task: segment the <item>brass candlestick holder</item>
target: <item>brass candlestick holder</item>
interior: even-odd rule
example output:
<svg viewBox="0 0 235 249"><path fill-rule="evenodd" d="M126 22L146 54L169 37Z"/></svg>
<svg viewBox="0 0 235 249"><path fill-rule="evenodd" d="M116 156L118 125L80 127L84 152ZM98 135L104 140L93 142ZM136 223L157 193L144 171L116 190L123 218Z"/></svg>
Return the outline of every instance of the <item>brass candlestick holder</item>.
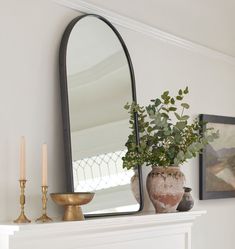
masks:
<svg viewBox="0 0 235 249"><path fill-rule="evenodd" d="M42 209L43 213L42 216L37 219L36 218L36 222L41 222L45 223L47 222L51 222L52 220L49 216L48 218L47 211L47 199L48 201L47 196L48 186L42 186Z"/></svg>
<svg viewBox="0 0 235 249"><path fill-rule="evenodd" d="M25 198L25 190L26 180L19 180L21 192L20 197L21 212L19 216L16 220L13 221L16 223L29 223L31 222L26 216L24 212Z"/></svg>

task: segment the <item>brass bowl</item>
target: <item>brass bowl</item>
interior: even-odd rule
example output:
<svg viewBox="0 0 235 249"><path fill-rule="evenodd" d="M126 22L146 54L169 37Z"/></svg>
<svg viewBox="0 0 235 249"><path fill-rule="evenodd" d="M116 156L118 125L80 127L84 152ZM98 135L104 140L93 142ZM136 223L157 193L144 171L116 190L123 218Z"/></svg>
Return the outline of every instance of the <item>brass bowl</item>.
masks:
<svg viewBox="0 0 235 249"><path fill-rule="evenodd" d="M50 195L52 199L55 203L59 205L64 206L64 213L63 220L66 221L73 221L84 220L84 216L82 212L80 205L84 205L88 203L93 199L94 195L94 193L90 192L78 192L76 193L51 193Z"/></svg>

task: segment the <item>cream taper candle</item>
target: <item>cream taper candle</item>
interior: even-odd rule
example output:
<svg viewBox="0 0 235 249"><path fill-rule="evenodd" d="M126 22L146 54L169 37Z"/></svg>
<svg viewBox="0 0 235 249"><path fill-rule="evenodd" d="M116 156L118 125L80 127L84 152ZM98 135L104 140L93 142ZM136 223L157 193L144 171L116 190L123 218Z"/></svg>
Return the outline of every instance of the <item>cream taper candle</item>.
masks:
<svg viewBox="0 0 235 249"><path fill-rule="evenodd" d="M25 137L22 136L21 138L20 149L20 180L26 180L26 167L25 152Z"/></svg>
<svg viewBox="0 0 235 249"><path fill-rule="evenodd" d="M47 186L47 177L48 163L48 159L47 144L43 144L42 147L42 186Z"/></svg>

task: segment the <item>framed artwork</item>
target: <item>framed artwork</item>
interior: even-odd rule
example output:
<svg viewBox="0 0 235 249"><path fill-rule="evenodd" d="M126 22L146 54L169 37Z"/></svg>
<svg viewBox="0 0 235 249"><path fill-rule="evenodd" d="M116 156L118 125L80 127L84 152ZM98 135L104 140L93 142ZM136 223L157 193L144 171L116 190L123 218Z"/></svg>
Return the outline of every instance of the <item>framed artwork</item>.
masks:
<svg viewBox="0 0 235 249"><path fill-rule="evenodd" d="M235 197L235 117L229 117L221 116L200 114L200 119L203 123L203 129L212 127L216 130L219 130L220 137L208 145L203 150L199 157L199 164L200 168L199 177L199 194L200 200L222 198L226 198Z"/></svg>

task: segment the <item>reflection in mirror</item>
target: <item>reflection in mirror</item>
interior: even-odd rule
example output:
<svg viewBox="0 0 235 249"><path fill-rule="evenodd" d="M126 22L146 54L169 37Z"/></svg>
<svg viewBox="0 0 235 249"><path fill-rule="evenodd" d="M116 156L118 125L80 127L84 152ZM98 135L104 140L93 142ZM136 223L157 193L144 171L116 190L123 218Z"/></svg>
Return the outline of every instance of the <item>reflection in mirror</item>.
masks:
<svg viewBox="0 0 235 249"><path fill-rule="evenodd" d="M103 18L92 15L88 15L77 20L72 29L67 42L66 61L69 114L71 144L72 168L72 176L73 184L72 189L76 192L95 192L95 196L91 203L83 207L84 214L95 214L140 211L140 194L138 177L134 176L135 172L132 170L127 171L122 168L122 157L126 154L125 143L130 132L129 127L129 115L123 108L126 102L132 102L135 92L134 85L130 61L126 55L127 51L125 51L116 30Z"/></svg>

